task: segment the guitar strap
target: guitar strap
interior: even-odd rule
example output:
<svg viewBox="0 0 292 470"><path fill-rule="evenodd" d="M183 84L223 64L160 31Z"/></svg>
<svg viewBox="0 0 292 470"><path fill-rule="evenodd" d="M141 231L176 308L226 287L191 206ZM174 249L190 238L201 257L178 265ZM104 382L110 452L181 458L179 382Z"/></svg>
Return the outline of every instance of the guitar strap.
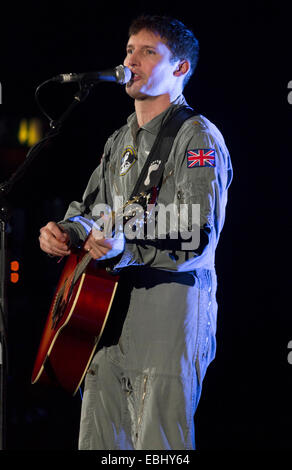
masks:
<svg viewBox="0 0 292 470"><path fill-rule="evenodd" d="M159 189L165 165L171 150L173 143L178 131L185 120L195 115L194 110L187 106L181 106L174 111L165 122L158 134L155 140L148 157L132 192L130 199L142 192L146 192L155 187Z"/></svg>

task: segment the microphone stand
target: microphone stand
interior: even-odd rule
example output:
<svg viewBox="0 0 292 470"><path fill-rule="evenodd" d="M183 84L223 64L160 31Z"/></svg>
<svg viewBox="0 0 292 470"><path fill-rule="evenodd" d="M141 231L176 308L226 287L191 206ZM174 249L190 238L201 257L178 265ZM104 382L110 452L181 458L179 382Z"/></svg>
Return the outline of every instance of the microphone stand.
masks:
<svg viewBox="0 0 292 470"><path fill-rule="evenodd" d="M57 121L50 120L50 130L47 136L30 148L23 163L19 167L6 182L0 183L0 234L1 238L0 243L0 450L5 449L6 443L6 407L8 368L8 320L7 297L7 227L10 217L10 209L6 198L13 188L16 182L24 176L29 167L32 162L54 137L59 135L62 125L69 116L75 107L86 99L93 84L89 83L79 83L79 91L75 94L74 99L67 109ZM45 82L37 88L39 88L45 83Z"/></svg>

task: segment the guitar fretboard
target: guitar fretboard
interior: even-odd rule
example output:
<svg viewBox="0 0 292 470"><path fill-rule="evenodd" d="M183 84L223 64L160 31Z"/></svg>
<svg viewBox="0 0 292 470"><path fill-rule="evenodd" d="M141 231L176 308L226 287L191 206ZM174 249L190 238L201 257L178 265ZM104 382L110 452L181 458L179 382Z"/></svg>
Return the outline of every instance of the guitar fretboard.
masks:
<svg viewBox="0 0 292 470"><path fill-rule="evenodd" d="M92 256L89 254L91 253L86 253L76 266L75 271L74 269L73 284L74 285L85 270L88 265L92 259Z"/></svg>

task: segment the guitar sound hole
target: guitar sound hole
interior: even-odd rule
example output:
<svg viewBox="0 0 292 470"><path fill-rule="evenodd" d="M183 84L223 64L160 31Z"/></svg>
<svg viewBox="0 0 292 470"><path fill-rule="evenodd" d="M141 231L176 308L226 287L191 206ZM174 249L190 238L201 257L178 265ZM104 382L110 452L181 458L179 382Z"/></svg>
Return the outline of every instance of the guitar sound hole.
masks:
<svg viewBox="0 0 292 470"><path fill-rule="evenodd" d="M54 307L54 309L52 319L52 324L51 328L53 329L57 328L56 327L63 315L63 310L64 300L63 300L61 295L58 294Z"/></svg>
<svg viewBox="0 0 292 470"><path fill-rule="evenodd" d="M67 305L69 301L72 294L73 287L72 282L70 286L69 292L66 293L66 287L68 279L66 279L62 287L58 293L55 302L53 312L51 329L55 329L62 318L64 314Z"/></svg>

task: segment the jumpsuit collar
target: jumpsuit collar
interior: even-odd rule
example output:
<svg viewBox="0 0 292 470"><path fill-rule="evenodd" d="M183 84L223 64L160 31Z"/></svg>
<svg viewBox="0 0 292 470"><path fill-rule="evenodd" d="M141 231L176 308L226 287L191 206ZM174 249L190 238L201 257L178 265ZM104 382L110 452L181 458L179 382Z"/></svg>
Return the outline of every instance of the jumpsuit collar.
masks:
<svg viewBox="0 0 292 470"><path fill-rule="evenodd" d="M158 115L144 125L140 127L138 125L136 114L135 112L130 115L127 120L128 125L134 138L135 138L139 130L143 129L156 136L158 133L162 125L171 113L178 107L184 105L188 105L183 95L181 94L172 102L168 108Z"/></svg>

